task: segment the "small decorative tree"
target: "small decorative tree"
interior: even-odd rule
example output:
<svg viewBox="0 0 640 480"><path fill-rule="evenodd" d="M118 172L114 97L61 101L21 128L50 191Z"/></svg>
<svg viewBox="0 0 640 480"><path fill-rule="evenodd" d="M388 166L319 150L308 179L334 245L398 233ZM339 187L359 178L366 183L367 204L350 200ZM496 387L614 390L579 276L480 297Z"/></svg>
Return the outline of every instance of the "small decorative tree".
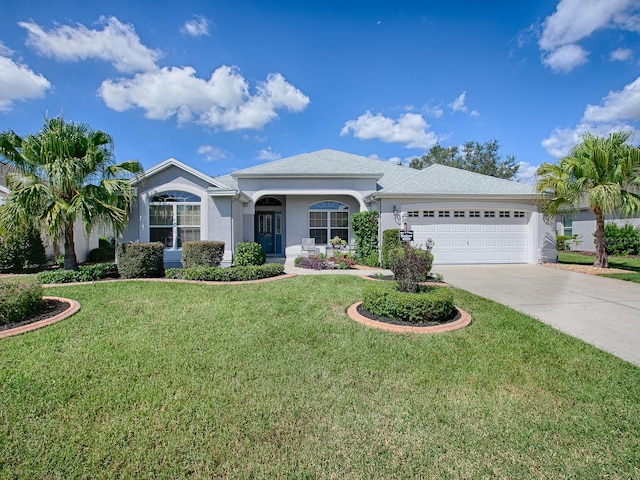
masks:
<svg viewBox="0 0 640 480"><path fill-rule="evenodd" d="M409 243L405 243L402 247L395 250L392 255L392 269L397 285L398 290L402 292L416 293L420 291L420 283L426 280L433 264L433 255L431 251L434 245L433 241L429 239L424 249L413 248Z"/></svg>

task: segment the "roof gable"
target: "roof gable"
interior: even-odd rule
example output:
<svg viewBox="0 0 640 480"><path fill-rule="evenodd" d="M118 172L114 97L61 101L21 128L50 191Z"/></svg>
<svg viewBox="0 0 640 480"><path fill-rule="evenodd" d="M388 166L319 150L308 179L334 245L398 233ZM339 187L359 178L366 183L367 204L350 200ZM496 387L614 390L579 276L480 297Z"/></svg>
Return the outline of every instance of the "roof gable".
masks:
<svg viewBox="0 0 640 480"><path fill-rule="evenodd" d="M407 195L411 196L440 195L466 195L489 196L535 196L536 192L533 186L520 183L515 181L502 179L439 164L434 164L424 169L417 171L412 177L389 186L378 192L376 196L392 196Z"/></svg>
<svg viewBox="0 0 640 480"><path fill-rule="evenodd" d="M184 171L202 180L217 189L228 190L233 187L199 171L181 162L174 158L169 158L147 169L142 173L135 176L132 180L132 184L136 185L142 181L159 173L171 167L175 167Z"/></svg>

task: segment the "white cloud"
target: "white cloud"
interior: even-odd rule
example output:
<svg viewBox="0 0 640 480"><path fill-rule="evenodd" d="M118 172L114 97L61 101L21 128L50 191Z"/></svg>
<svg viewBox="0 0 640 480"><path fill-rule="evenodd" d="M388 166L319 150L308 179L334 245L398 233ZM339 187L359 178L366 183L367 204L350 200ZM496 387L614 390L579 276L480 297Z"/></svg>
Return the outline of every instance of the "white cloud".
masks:
<svg viewBox="0 0 640 480"><path fill-rule="evenodd" d="M560 47L544 55L542 59L543 63L551 68L555 73L568 73L578 66L586 63L589 52L580 46L575 44L568 44Z"/></svg>
<svg viewBox="0 0 640 480"><path fill-rule="evenodd" d="M549 137L542 141L542 145L550 155L559 158L569 153L569 149L581 141L581 136L587 132L596 135L607 135L612 132L622 130L637 131L629 122L635 122L640 120L640 77L619 91L610 92L604 97L599 105L587 105L581 119L575 128L556 128Z"/></svg>
<svg viewBox="0 0 640 480"><path fill-rule="evenodd" d="M150 49L142 44L132 25L124 24L114 17L101 17L99 23L103 26L102 30L90 29L81 24L74 26L65 25L56 27L48 32L34 22L18 22L18 25L26 29L28 33L27 44L37 50L40 54L60 60L67 61L78 61L93 58L100 59L110 63L120 72L130 73L155 70L157 61L161 55L159 51Z"/></svg>
<svg viewBox="0 0 640 480"><path fill-rule="evenodd" d="M610 52L609 57L610 61L625 61L631 59L633 56L633 51L628 48L619 48Z"/></svg>
<svg viewBox="0 0 640 480"><path fill-rule="evenodd" d="M566 73L587 61L588 52L577 43L599 30L612 27L635 31L640 30L640 17L636 14L638 6L637 0L560 0L554 13L545 19L538 43L543 53L543 63L557 72Z"/></svg>
<svg viewBox="0 0 640 480"><path fill-rule="evenodd" d="M468 108L465 104L466 91L463 91L451 104L450 102L449 106L454 112L466 112Z"/></svg>
<svg viewBox="0 0 640 480"><path fill-rule="evenodd" d="M443 116L444 112L444 111L439 105L435 106L425 105L423 108L424 113L430 116L435 118L439 118Z"/></svg>
<svg viewBox="0 0 640 480"><path fill-rule="evenodd" d="M180 30L183 33L194 37L201 36L209 36L209 23L207 19L203 16L196 16L196 18L192 20L186 22Z"/></svg>
<svg viewBox="0 0 640 480"><path fill-rule="evenodd" d="M613 123L625 120L640 120L640 77L626 86L620 91L611 91L602 101L600 105L588 105L585 110L583 118L586 123Z"/></svg>
<svg viewBox="0 0 640 480"><path fill-rule="evenodd" d="M538 167L523 161L518 162L519 168L518 172L516 176L516 180L520 182L525 184L534 185L536 181L536 175Z"/></svg>
<svg viewBox="0 0 640 480"><path fill-rule="evenodd" d="M268 147L260 150L256 158L259 160L271 161L280 159L281 158L281 154L273 150L272 147Z"/></svg>
<svg viewBox="0 0 640 480"><path fill-rule="evenodd" d="M472 110L469 114L469 116L473 117L477 117L481 115L480 114L477 110Z"/></svg>
<svg viewBox="0 0 640 480"><path fill-rule="evenodd" d="M235 67L221 66L212 73L211 77L207 80L196 77L193 67L166 67L155 71L136 74L133 78L103 81L98 93L109 107L117 111L124 111L130 108L138 107L144 109L146 118L157 119L166 119L175 115L180 123L193 122L225 130L258 129L278 116L277 111L281 109L297 112L304 110L309 102L309 98L298 89L286 81L280 73L270 74L266 81L258 83L255 94L250 93L248 83Z"/></svg>
<svg viewBox="0 0 640 480"><path fill-rule="evenodd" d="M14 53L14 51L8 47L0 40L0 56L9 57L13 55Z"/></svg>
<svg viewBox="0 0 640 480"><path fill-rule="evenodd" d="M356 119L347 121L341 131L341 136L345 136L352 132L354 137L362 140L377 139L387 143L403 143L406 148L423 148L427 149L437 143L438 139L435 133L429 130L429 125L421 115L413 113L402 114L397 120L378 114L374 115L368 111Z"/></svg>
<svg viewBox="0 0 640 480"><path fill-rule="evenodd" d="M633 2L629 0L560 0L554 13L544 21L542 34L539 41L540 47L545 50L552 50L564 45L575 43L590 35L594 32L611 24L617 19L621 22L625 11Z"/></svg>
<svg viewBox="0 0 640 480"><path fill-rule="evenodd" d="M43 76L32 71L28 66L16 63L10 58L2 54L5 53L10 53L10 50L0 44L0 63L0 112L6 112L12 110L14 101L42 98L47 90L51 88L50 82Z"/></svg>
<svg viewBox="0 0 640 480"><path fill-rule="evenodd" d="M197 153L203 155L205 161L213 161L228 158L228 156L226 152L220 148L209 145L203 145L198 148Z"/></svg>

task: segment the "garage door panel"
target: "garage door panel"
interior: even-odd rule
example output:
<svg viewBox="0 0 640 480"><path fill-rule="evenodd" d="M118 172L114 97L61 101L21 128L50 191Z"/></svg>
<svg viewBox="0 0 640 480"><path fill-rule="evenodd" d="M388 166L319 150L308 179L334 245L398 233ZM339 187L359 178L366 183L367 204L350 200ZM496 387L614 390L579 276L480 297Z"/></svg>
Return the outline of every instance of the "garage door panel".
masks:
<svg viewBox="0 0 640 480"><path fill-rule="evenodd" d="M471 224L467 225L467 232L472 233L481 233L482 231L482 225L478 224Z"/></svg>
<svg viewBox="0 0 640 480"><path fill-rule="evenodd" d="M497 238L493 237L486 237L482 239L482 243L484 247L497 247Z"/></svg>

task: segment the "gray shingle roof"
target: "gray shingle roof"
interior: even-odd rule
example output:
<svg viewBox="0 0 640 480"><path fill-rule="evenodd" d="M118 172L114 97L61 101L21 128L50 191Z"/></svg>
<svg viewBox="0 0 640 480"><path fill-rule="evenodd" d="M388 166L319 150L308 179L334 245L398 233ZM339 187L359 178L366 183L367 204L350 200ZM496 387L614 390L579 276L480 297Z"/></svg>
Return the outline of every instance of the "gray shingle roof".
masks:
<svg viewBox="0 0 640 480"><path fill-rule="evenodd" d="M469 195L492 196L535 196L536 192L533 186L446 166L434 164L420 171L407 180L402 181L389 186L378 192L375 196L398 196L402 195L415 196L440 195Z"/></svg>
<svg viewBox="0 0 640 480"><path fill-rule="evenodd" d="M298 155L267 163L234 172L229 176L221 177L217 180L230 184L227 177L231 177L234 181L239 178L248 177L254 178L280 176L294 177L322 177L366 176L376 178L380 189L407 179L416 174L414 169L375 159L324 148L323 150Z"/></svg>

